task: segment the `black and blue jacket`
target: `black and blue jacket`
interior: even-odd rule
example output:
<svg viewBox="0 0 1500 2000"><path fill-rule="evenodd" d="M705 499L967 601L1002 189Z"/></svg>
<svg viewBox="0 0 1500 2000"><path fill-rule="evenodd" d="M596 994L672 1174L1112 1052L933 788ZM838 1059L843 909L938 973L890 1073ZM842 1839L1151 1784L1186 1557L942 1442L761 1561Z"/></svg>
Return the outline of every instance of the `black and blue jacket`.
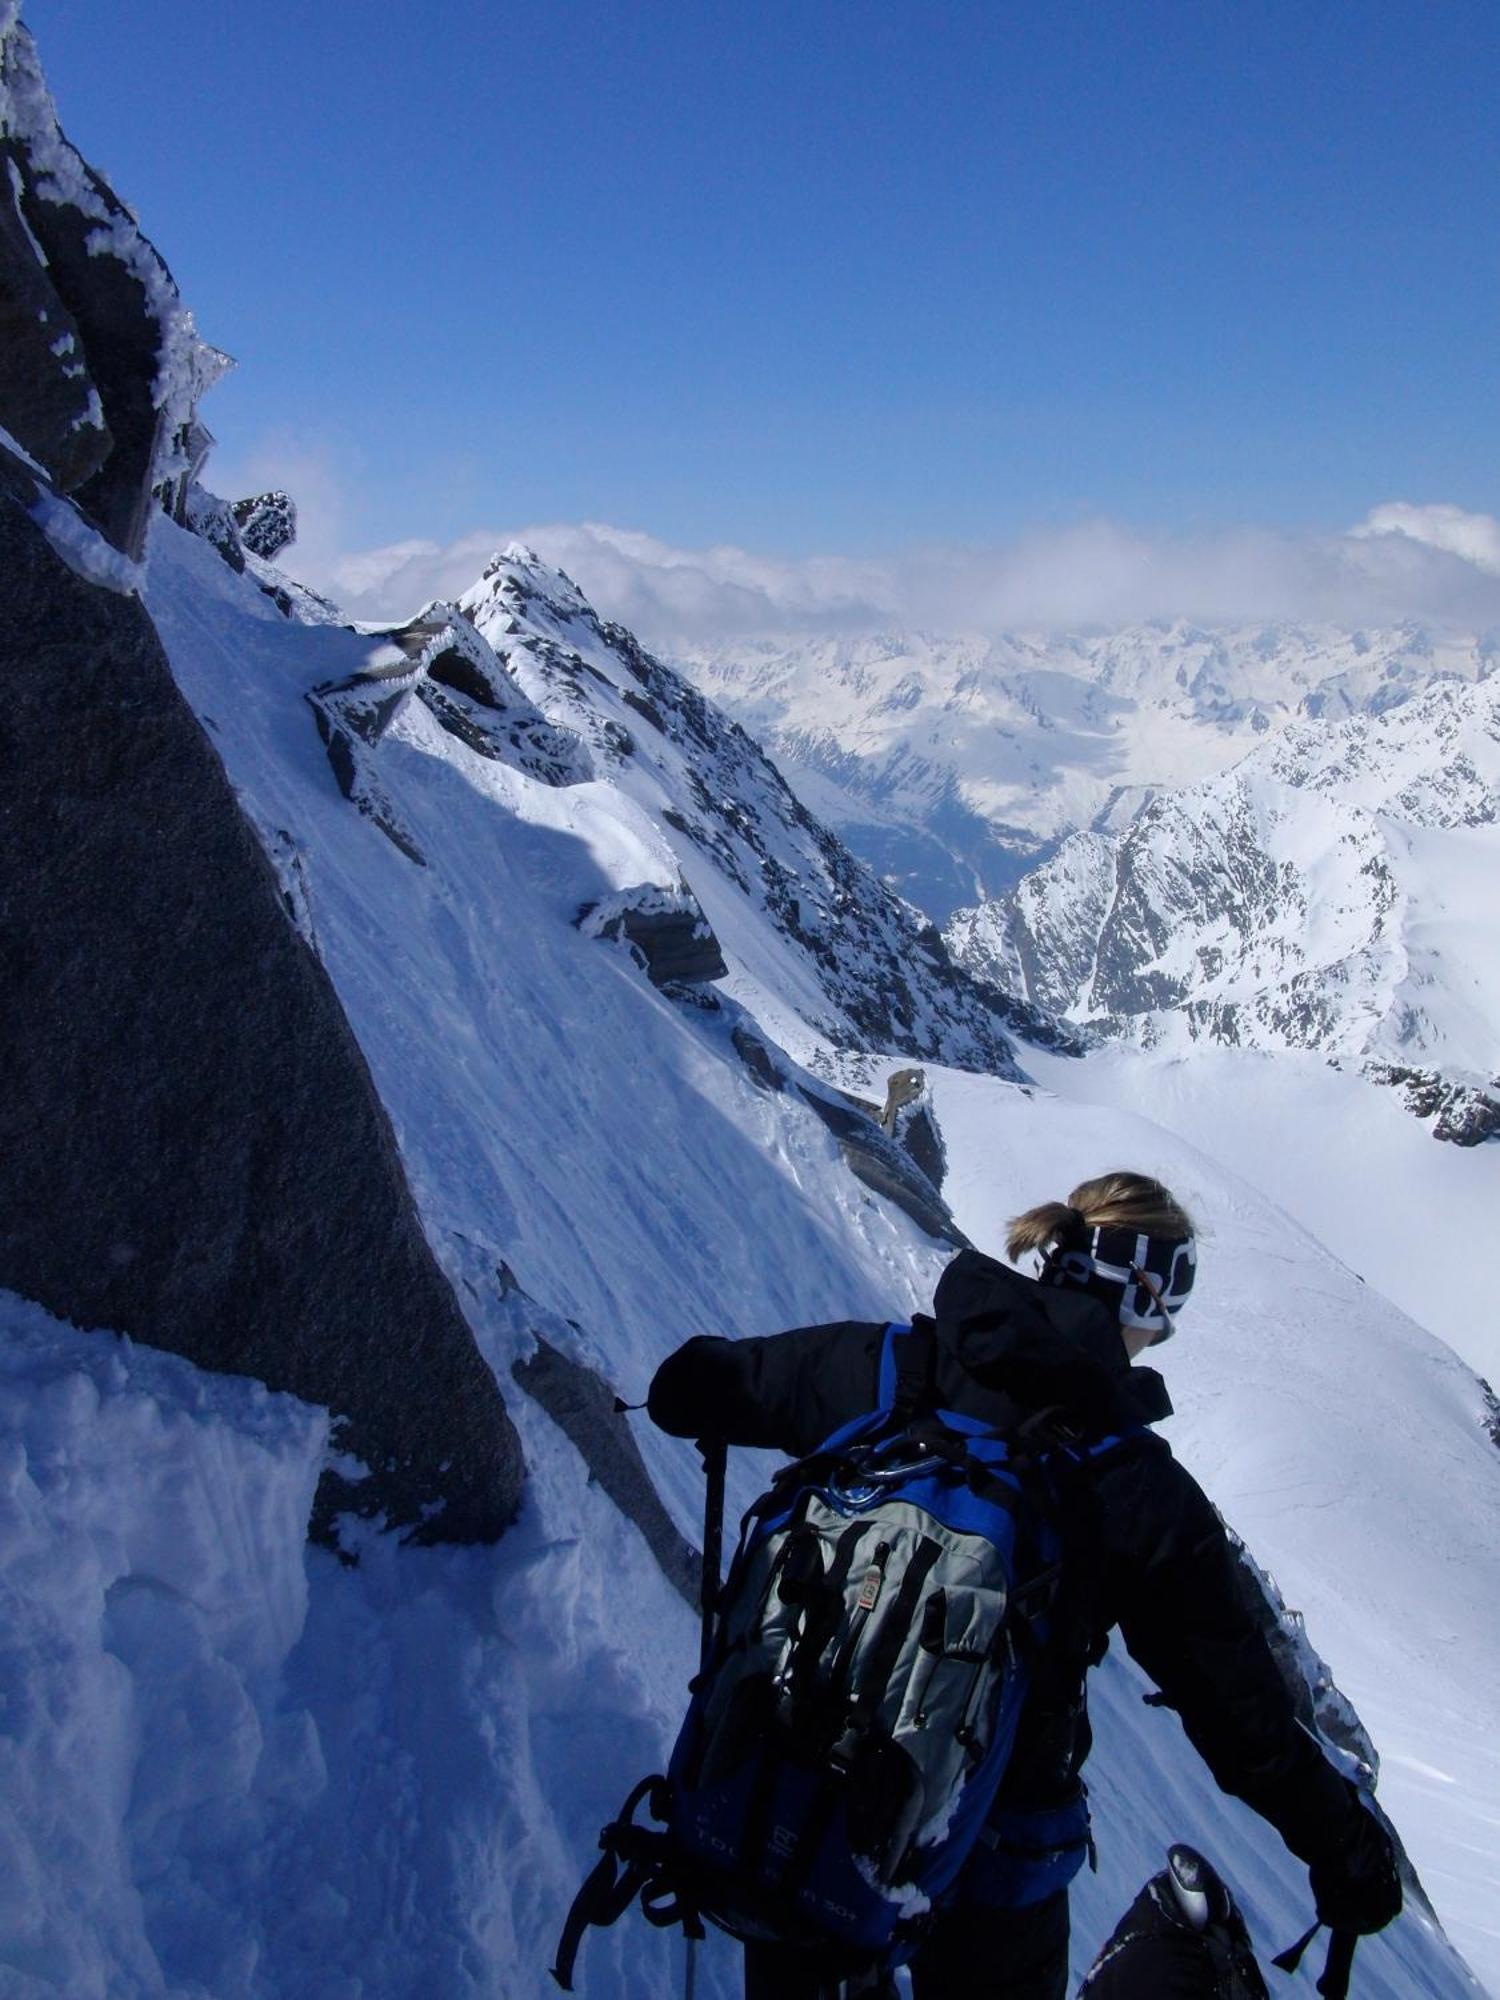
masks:
<svg viewBox="0 0 1500 2000"><path fill-rule="evenodd" d="M1353 1790L1298 1721L1294 1692L1281 1677L1221 1520L1199 1485L1148 1427L1172 1411L1158 1373L1129 1363L1117 1322L1101 1302L1080 1291L1041 1284L973 1250L964 1250L945 1269L934 1296L930 1402L1005 1427L1043 1410L1056 1410L1085 1443L1118 1436L1120 1443L1092 1457L1069 1499L1065 1520L1065 1599L1045 1669L1035 1679L996 1809L1013 1815L1062 1813L1080 1796L1080 1771L1092 1742L1084 1697L1087 1668L1102 1658L1113 1628L1173 1709L1219 1784L1265 1817L1304 1862L1336 1856L1353 1836L1361 1811ZM884 1324L846 1321L736 1341L704 1336L690 1340L662 1364L649 1391L649 1414L668 1433L807 1455L840 1426L877 1406Z"/></svg>

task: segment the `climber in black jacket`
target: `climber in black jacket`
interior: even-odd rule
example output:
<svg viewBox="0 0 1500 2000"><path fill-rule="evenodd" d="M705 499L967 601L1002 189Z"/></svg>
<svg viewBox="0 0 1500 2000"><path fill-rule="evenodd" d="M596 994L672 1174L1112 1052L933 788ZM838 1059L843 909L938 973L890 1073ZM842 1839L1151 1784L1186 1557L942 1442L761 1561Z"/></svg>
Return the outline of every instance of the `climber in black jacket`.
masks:
<svg viewBox="0 0 1500 2000"><path fill-rule="evenodd" d="M1221 1785L1266 1817L1309 1870L1319 1918L1336 1929L1372 1933L1396 1916L1402 1900L1390 1837L1303 1727L1254 1615L1222 1523L1198 1484L1147 1427L1172 1410L1160 1374L1131 1362L1174 1330L1175 1315L1191 1288L1196 1254L1189 1217L1157 1181L1132 1173L1104 1175L1014 1220L1006 1238L1011 1260L1033 1250L1043 1259L1036 1280L970 1249L953 1258L936 1287L925 1401L1004 1427L1053 1410L1083 1442L1122 1439L1091 1461L1067 1508L1062 1593L1046 1658L1038 1667L985 1840L967 1864L958 1901L937 1922L911 1968L917 2000L1060 2000L1067 1986L1068 1889L1057 1889L1056 1847L1071 1846L1081 1866L1089 1839L1080 1773L1091 1742L1083 1683L1115 1624ZM743 1341L695 1337L663 1363L650 1387L649 1414L667 1432L806 1455L848 1420L877 1406L882 1325L844 1321ZM787 2000L818 1990L785 1947L747 1949L747 1995ZM1049 1848L1053 1865L1040 1889L1028 1854Z"/></svg>

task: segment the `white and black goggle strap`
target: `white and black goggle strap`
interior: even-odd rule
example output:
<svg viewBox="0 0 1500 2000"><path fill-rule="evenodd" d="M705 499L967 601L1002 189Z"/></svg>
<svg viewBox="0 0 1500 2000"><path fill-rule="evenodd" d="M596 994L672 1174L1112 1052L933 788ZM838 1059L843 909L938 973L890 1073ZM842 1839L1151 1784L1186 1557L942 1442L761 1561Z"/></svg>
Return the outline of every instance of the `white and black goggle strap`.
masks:
<svg viewBox="0 0 1500 2000"><path fill-rule="evenodd" d="M1175 1333L1175 1316L1192 1291L1196 1268L1196 1246L1192 1239L1157 1238L1118 1228L1095 1228L1055 1247L1045 1255L1040 1275L1044 1282L1072 1284L1109 1297L1123 1326L1155 1332L1157 1344Z"/></svg>

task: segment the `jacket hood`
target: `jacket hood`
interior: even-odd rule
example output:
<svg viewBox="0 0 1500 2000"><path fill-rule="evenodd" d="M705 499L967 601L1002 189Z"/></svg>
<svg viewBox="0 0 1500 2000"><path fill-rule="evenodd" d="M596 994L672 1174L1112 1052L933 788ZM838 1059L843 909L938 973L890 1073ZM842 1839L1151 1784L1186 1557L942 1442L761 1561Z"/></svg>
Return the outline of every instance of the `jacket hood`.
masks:
<svg viewBox="0 0 1500 2000"><path fill-rule="evenodd" d="M1130 1363L1118 1321L1098 1299L1064 1286L1047 1286L971 1248L954 1257L940 1277L933 1300L938 1342L980 1383L1034 1409L1058 1404L1090 1431L1160 1421L1173 1408L1161 1376L1154 1370Z"/></svg>

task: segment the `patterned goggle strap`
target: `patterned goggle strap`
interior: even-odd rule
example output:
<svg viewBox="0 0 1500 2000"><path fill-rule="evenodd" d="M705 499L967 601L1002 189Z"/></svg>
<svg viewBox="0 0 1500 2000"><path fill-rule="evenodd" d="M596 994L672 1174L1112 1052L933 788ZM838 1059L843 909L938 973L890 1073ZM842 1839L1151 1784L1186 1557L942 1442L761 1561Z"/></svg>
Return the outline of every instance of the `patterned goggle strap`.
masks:
<svg viewBox="0 0 1500 2000"><path fill-rule="evenodd" d="M1196 1271L1196 1245L1192 1238L1155 1237L1121 1228L1088 1228L1051 1252L1041 1272L1045 1281L1070 1284L1089 1291L1110 1303L1124 1327L1152 1331L1157 1345L1175 1332L1175 1317L1191 1293Z"/></svg>

